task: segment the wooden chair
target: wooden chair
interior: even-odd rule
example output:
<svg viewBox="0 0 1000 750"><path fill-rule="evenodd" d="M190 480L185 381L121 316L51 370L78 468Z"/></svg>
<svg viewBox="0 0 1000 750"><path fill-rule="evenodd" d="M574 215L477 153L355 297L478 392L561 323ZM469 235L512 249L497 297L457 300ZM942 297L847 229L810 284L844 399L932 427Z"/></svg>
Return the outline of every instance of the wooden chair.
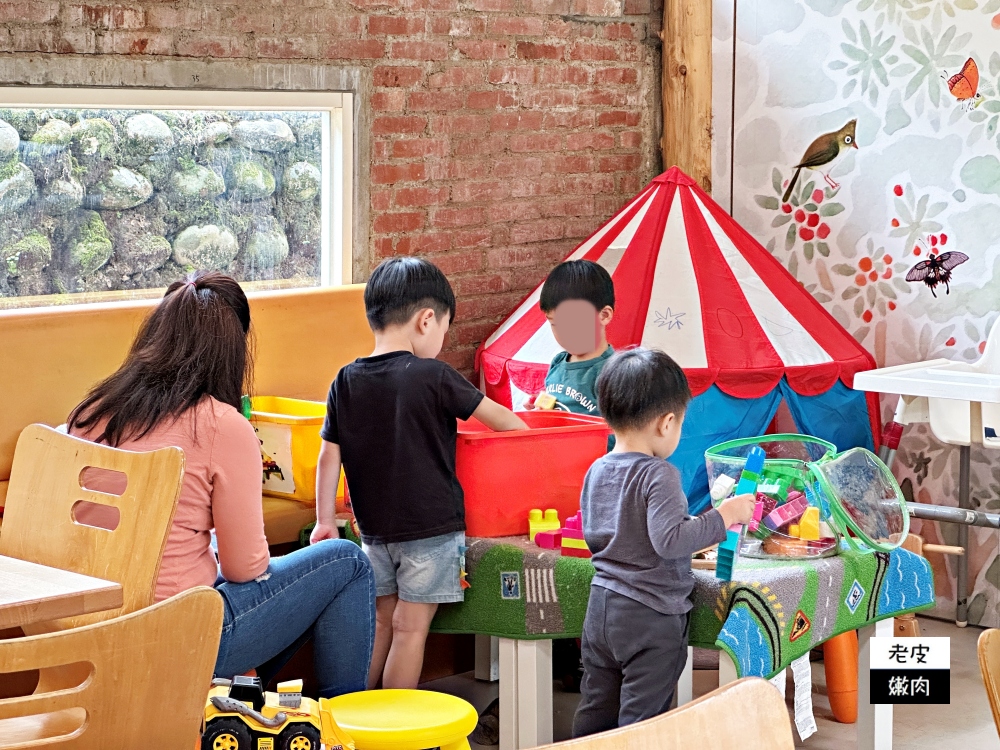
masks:
<svg viewBox="0 0 1000 750"><path fill-rule="evenodd" d="M739 748L743 750L792 750L794 746L788 710L778 690L766 681L758 678L744 678L719 688L699 699L660 716L632 725L591 736L546 746L563 750L662 750L666 748Z"/></svg>
<svg viewBox="0 0 1000 750"><path fill-rule="evenodd" d="M1000 630L991 628L982 632L978 640L978 656L981 673L997 730L1000 734Z"/></svg>
<svg viewBox="0 0 1000 750"><path fill-rule="evenodd" d="M184 452L177 447L142 453L119 450L66 435L42 425L30 425L22 431L16 447L0 539L0 554L116 582L123 586L123 608L26 627L28 634L82 626L133 612L152 604L161 560L177 504L184 467ZM118 525L113 531L77 523L74 519L75 506L82 501L118 509ZM120 496L94 491L82 487L84 472L88 467L123 473L128 483Z"/></svg>
<svg viewBox="0 0 1000 750"><path fill-rule="evenodd" d="M79 681L63 690L0 700L0 749L47 747L52 743L65 750L171 750L194 747L198 741L206 698L218 652L223 614L222 597L211 588L199 587L125 617L70 630L0 642L0 673L43 669L82 663L87 670Z"/></svg>

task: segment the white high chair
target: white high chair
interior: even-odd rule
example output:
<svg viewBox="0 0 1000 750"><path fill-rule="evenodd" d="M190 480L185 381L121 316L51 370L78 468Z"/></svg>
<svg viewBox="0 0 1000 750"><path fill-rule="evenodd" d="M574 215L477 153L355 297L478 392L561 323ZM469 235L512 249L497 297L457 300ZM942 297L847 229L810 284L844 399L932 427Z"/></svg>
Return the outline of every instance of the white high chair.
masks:
<svg viewBox="0 0 1000 750"><path fill-rule="evenodd" d="M943 443L960 446L959 508L968 509L970 505L970 446L974 444L993 449L1000 449L1000 325L994 325L990 332L984 352L980 359L970 364L941 359L902 365L860 373L855 376L854 388L859 390L900 395L894 419L898 424L929 423L932 434ZM968 526L959 524L959 545L966 551L958 560L956 608L956 624L960 627L967 625Z"/></svg>

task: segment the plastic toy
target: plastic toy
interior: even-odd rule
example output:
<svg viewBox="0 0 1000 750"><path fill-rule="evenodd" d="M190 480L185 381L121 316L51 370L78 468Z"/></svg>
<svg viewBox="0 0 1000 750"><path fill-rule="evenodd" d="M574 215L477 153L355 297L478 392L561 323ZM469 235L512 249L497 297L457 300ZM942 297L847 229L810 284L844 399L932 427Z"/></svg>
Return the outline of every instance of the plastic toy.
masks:
<svg viewBox="0 0 1000 750"><path fill-rule="evenodd" d="M354 750L355 744L351 737L339 727L332 714L322 708L319 702L301 695L302 681L298 680L279 684L277 693L264 692L259 678L238 676L231 680L214 680L205 708L205 727L201 746L204 750L320 750L322 744L331 750Z"/></svg>
<svg viewBox="0 0 1000 750"><path fill-rule="evenodd" d="M772 531L775 531L782 526L800 518L808 506L808 502L804 494L794 491L789 493L789 500L784 504L777 507L764 519L763 524Z"/></svg>
<svg viewBox="0 0 1000 750"><path fill-rule="evenodd" d="M758 494L753 516L749 525L748 526L749 531L756 532L761 521L765 504L760 494Z"/></svg>
<svg viewBox="0 0 1000 750"><path fill-rule="evenodd" d="M530 541L534 542L537 533L541 531L551 531L560 529L561 525L557 510L553 509L548 509L544 511L544 517L541 509L532 509L529 513L529 537Z"/></svg>
<svg viewBox="0 0 1000 750"><path fill-rule="evenodd" d="M719 544L716 572L716 578L726 581L731 580L732 570L736 562L742 534L742 526L735 525L727 531L726 540ZM756 494L757 487L764 464L765 453L758 445L749 451L738 483L735 490L735 495L750 494Z"/></svg>
<svg viewBox="0 0 1000 750"><path fill-rule="evenodd" d="M554 396L546 392L542 392L537 395L534 402L535 409L547 410L551 410L555 408L557 401Z"/></svg>
<svg viewBox="0 0 1000 750"><path fill-rule="evenodd" d="M806 508L798 524L799 538L810 541L816 541L820 539L820 531L819 527L820 521L820 511L818 507L811 506Z"/></svg>
<svg viewBox="0 0 1000 750"><path fill-rule="evenodd" d="M562 534L561 530L554 530L550 531L540 531L535 535L534 542L539 548L554 550L560 550L562 542Z"/></svg>
<svg viewBox="0 0 1000 750"><path fill-rule="evenodd" d="M582 515L579 511L574 515L566 520L566 524L561 531L561 554L564 556L587 558L591 557L591 554L584 538L582 527Z"/></svg>

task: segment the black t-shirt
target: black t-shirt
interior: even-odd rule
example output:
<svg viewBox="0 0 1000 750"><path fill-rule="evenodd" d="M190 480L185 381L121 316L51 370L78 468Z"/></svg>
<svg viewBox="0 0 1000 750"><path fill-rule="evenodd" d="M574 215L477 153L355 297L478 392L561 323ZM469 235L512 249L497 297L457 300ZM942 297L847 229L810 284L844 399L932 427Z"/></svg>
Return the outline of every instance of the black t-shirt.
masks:
<svg viewBox="0 0 1000 750"><path fill-rule="evenodd" d="M327 416L321 432L322 439L339 445L354 511L364 542L371 544L411 541L464 530L464 495L455 473L457 420L469 418L485 396L450 366L437 360L420 358L409 352L401 351L359 359L343 367L331 385L327 405Z"/></svg>

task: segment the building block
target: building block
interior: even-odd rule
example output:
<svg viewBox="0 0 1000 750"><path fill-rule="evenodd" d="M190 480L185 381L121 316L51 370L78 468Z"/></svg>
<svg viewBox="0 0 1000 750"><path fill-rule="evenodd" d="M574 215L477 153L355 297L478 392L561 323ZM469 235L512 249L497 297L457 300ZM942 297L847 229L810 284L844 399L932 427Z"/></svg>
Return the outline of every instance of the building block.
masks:
<svg viewBox="0 0 1000 750"><path fill-rule="evenodd" d="M585 540L581 539L567 538L563 537L561 545L563 549L571 548L584 550L589 549Z"/></svg>
<svg viewBox="0 0 1000 750"><path fill-rule="evenodd" d="M584 539L584 535L582 525L582 513L578 511L575 515L566 519L565 525L561 530L562 539L561 542L561 554L565 556L584 557L590 558L591 554Z"/></svg>
<svg viewBox="0 0 1000 750"><path fill-rule="evenodd" d="M741 526L736 525L728 530L725 540L719 544L717 556L716 578L725 581L731 580L732 572L736 562L743 530ZM738 483L735 490L735 495L750 494L756 494L757 487L764 466L765 452L758 446L754 446L749 452Z"/></svg>
<svg viewBox="0 0 1000 750"><path fill-rule="evenodd" d="M555 397L553 395L546 392L542 392L537 395L534 401L534 405L536 409L545 410L553 410L557 402Z"/></svg>
<svg viewBox="0 0 1000 750"><path fill-rule="evenodd" d="M554 509L548 509L544 511L544 516L541 509L533 509L529 511L529 540L534 542L536 534L541 531L551 531L560 529L560 521L558 516L558 512Z"/></svg>
<svg viewBox="0 0 1000 750"><path fill-rule="evenodd" d="M753 516L749 525L748 526L749 531L754 532L758 529L763 513L764 507L764 503L759 494L758 494Z"/></svg>
<svg viewBox="0 0 1000 750"><path fill-rule="evenodd" d="M820 531L819 508L812 506L806 508L799 522L799 538L810 541L817 541L820 537Z"/></svg>
<svg viewBox="0 0 1000 750"><path fill-rule="evenodd" d="M584 550L564 547L561 552L562 556L568 557L587 558L591 557L589 550Z"/></svg>
<svg viewBox="0 0 1000 750"><path fill-rule="evenodd" d="M800 538L800 528L798 524L790 524L788 528L787 534L789 537Z"/></svg>
<svg viewBox="0 0 1000 750"><path fill-rule="evenodd" d="M798 520L809 506L805 495L797 491L789 492L789 499L786 503L775 508L764 520L764 525L772 531L776 530L787 523Z"/></svg>
<svg viewBox="0 0 1000 750"><path fill-rule="evenodd" d="M534 543L539 547L545 549L560 550L562 541L562 535L560 530L542 531L537 532L534 538Z"/></svg>
<svg viewBox="0 0 1000 750"><path fill-rule="evenodd" d="M713 501L717 503L729 496L735 486L736 482L732 477L721 473L716 479L710 491L710 496Z"/></svg>

